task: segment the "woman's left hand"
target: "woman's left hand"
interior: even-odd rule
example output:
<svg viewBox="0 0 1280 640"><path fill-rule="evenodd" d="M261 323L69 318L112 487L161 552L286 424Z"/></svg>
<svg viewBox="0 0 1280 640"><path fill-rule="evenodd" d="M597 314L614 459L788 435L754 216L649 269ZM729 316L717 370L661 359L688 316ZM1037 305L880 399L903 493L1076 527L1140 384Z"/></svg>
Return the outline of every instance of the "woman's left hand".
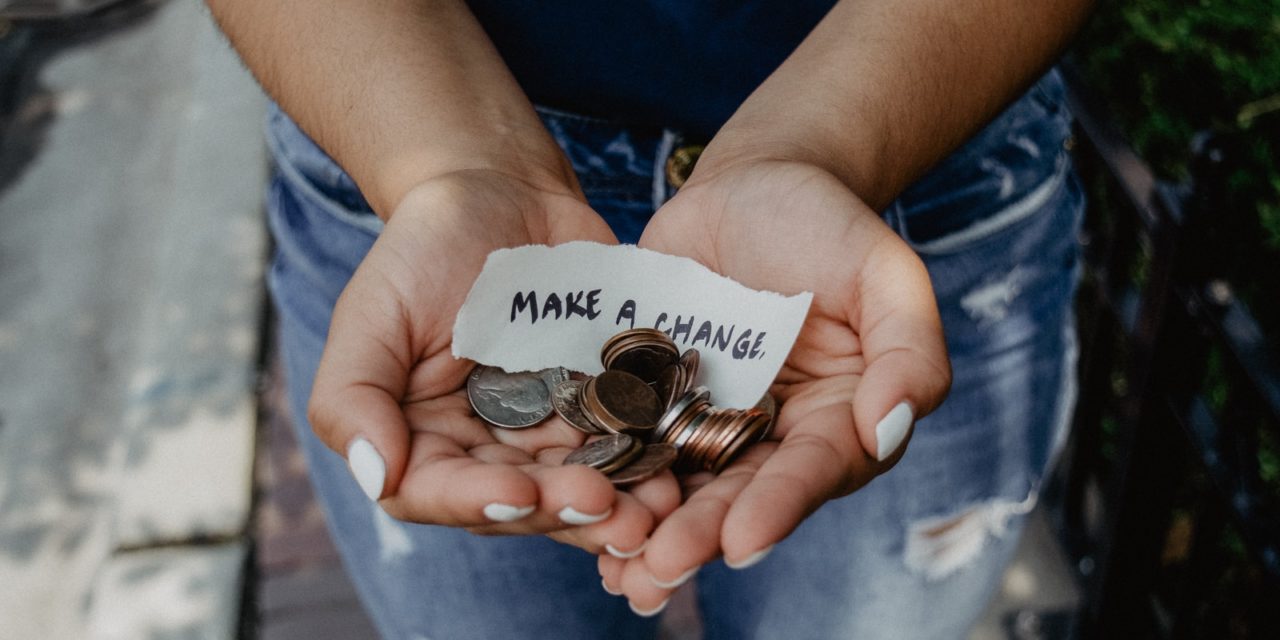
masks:
<svg viewBox="0 0 1280 640"><path fill-rule="evenodd" d="M704 473L686 478L686 501L660 523L641 556L627 560L601 555L599 566L607 587L624 593L639 612L658 610L676 586L700 566L722 555L732 567L758 558L828 500L851 493L891 467L902 454L912 423L941 403L950 385L950 369L933 292L924 266L910 248L837 178L814 165L779 161L752 161L698 174L655 214L639 243L642 247L693 259L749 287L789 294L811 290L815 296L808 317L771 391L782 404L773 437L753 447L717 477Z"/></svg>

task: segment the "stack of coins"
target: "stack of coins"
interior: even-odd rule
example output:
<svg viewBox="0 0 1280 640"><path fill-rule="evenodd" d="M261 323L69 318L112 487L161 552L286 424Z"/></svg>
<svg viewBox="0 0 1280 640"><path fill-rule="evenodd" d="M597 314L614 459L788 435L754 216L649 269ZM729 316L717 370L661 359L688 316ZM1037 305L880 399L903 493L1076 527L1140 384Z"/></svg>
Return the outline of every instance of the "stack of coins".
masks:
<svg viewBox="0 0 1280 640"><path fill-rule="evenodd" d="M776 404L768 393L755 408L740 410L713 407L708 389L694 386L700 362L698 351L690 348L682 354L668 335L655 329L634 329L612 336L603 346L600 359L606 371L583 381L570 379L565 369L550 369L538 372L507 374L496 368L478 366L468 381L468 395L478 416L497 427L524 428L539 423L553 411L572 427L591 436L601 436L571 453L564 464L585 464L608 474L614 483L625 486L651 478L673 465L678 472L721 471L749 446L767 437L773 427Z"/></svg>
<svg viewBox="0 0 1280 640"><path fill-rule="evenodd" d="M669 428L664 435L664 441L672 444L679 452L676 470L686 472L705 470L718 473L746 448L767 436L773 425L773 416L756 408L741 410L716 408L705 401L690 404L681 412L673 416ZM685 397L692 397L698 392L692 392ZM705 394L705 388L698 389Z"/></svg>

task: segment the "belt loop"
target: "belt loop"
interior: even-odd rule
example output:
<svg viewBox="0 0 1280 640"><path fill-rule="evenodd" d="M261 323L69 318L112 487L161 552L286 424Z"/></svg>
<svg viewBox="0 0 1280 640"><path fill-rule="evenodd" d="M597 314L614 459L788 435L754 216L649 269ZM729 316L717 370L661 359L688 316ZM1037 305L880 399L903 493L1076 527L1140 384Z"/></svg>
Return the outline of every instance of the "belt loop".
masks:
<svg viewBox="0 0 1280 640"><path fill-rule="evenodd" d="M652 194L653 206L655 210L663 205L673 194L673 190L669 186L666 174L666 164L669 157L682 140L682 136L677 132L664 128L662 137L658 144L655 154L653 173L653 189Z"/></svg>

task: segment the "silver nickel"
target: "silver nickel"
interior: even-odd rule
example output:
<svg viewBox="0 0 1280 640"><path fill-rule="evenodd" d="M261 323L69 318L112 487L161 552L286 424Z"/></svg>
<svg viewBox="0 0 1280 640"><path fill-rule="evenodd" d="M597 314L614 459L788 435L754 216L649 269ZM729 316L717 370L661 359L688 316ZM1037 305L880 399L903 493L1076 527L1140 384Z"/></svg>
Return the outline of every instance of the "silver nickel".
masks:
<svg viewBox="0 0 1280 640"><path fill-rule="evenodd" d="M639 442L631 436L624 434L614 434L594 440L571 452L563 461L564 465L579 464L606 471L611 471L624 465L641 452L641 447Z"/></svg>
<svg viewBox="0 0 1280 640"><path fill-rule="evenodd" d="M469 400L477 415L494 426L510 429L520 429L534 426L549 416L552 411L551 390L548 386L543 371L508 373L497 367L477 365L468 378L467 391Z"/></svg>

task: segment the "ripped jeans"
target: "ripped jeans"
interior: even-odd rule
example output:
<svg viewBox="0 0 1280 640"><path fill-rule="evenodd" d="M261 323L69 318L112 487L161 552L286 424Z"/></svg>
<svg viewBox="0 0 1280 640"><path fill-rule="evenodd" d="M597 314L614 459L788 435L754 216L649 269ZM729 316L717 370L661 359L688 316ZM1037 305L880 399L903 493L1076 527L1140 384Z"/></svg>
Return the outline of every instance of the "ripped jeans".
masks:
<svg viewBox="0 0 1280 640"><path fill-rule="evenodd" d="M700 571L695 582L707 639L963 638L996 588L1036 496L1041 477L1063 438L1075 398L1075 344L1072 303L1078 269L1077 232L1084 204L1065 146L1070 127L1057 74L1052 72L978 135L902 195L884 214L885 220L920 254L932 276L953 365L954 385L944 405L918 423L906 454L895 468L854 494L826 503L758 565L738 572L717 561ZM400 639L587 638L654 638L658 622L633 615L625 601L602 590L594 556L543 537L477 537L458 529L395 522L362 494L341 457L326 448L310 432L304 411L336 298L382 228L347 175L276 109L266 130L277 164L267 208L276 246L268 282L279 314L293 416L331 532L366 608L384 637ZM683 143L677 132L629 129L599 120L543 110L544 122L572 161L590 202L624 242L634 242L654 209L673 193L663 169L669 154Z"/></svg>

